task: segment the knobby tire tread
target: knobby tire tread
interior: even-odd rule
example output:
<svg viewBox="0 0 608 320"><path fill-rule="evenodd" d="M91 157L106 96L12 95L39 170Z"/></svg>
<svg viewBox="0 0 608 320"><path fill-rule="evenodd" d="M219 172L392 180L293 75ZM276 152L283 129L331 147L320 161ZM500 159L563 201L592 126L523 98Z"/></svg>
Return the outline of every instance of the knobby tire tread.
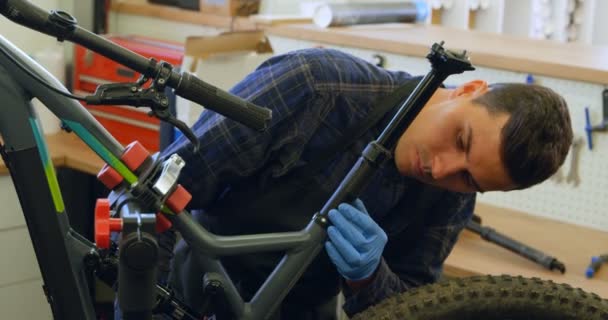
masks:
<svg viewBox="0 0 608 320"><path fill-rule="evenodd" d="M546 320L552 319L567 320L608 320L608 301L593 293L589 293L579 288L574 288L567 284L559 284L549 280L506 275L496 276L487 275L450 279L419 287L386 299L378 304L354 316L353 320L371 319L380 320L406 319L411 320Z"/></svg>

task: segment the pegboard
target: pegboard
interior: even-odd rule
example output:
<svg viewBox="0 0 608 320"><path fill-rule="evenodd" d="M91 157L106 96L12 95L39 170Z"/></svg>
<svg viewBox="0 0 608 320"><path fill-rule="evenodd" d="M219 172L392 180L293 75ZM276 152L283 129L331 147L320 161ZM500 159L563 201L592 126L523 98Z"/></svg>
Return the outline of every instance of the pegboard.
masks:
<svg viewBox="0 0 608 320"><path fill-rule="evenodd" d="M553 178L526 190L506 192L488 192L478 195L478 202L511 209L534 215L570 223L608 232L608 173L608 133L597 132L593 133L593 150L588 150L585 129L584 107L589 107L592 125L598 124L602 118L602 97L603 85L533 75L536 82L553 89L563 95L568 104L572 122L575 139L582 139L583 144L578 153L579 158L578 169L580 183L576 186L572 183L566 182L565 178L569 173L572 149L559 172L564 178L561 182ZM426 59L370 50L324 44L324 47L342 50L372 62L374 54L382 54L386 59L386 68L392 70L402 70L415 75L424 75L429 71L430 65ZM525 82L529 74L481 67L476 67L476 71L450 76L445 85L454 85L474 79L481 79L491 82ZM269 36L276 54L298 49L308 48L320 45L320 43L292 39L284 37ZM471 61L475 63L474 53L470 53Z"/></svg>

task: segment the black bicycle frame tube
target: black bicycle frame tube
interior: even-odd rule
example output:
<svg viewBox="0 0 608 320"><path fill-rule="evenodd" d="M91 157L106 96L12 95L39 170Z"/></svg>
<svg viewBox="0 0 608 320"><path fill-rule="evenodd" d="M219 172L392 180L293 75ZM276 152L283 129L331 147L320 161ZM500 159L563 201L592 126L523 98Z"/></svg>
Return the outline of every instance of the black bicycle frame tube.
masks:
<svg viewBox="0 0 608 320"><path fill-rule="evenodd" d="M71 229L53 166L39 121L30 101L33 97L37 98L69 127L103 159L123 173L126 167L118 160L124 149L93 117L81 104L52 91L33 79L14 63L19 64L47 83L61 90L68 92L60 82L23 52L0 35L0 101L4 101L0 113L0 132L4 140L5 152L5 162L11 173L29 230L53 314L56 319L96 319L84 271L83 257L96 247L89 241Z"/></svg>
<svg viewBox="0 0 608 320"><path fill-rule="evenodd" d="M16 191L20 201L43 280L46 293L55 319L95 319L95 315L84 269L83 258L92 247L89 242L70 229L65 211L56 211L52 197L47 184L44 170L41 165L39 153L34 141L30 141L32 145L18 151L9 151L4 158L5 163L9 166ZM4 93L0 93L0 97L5 98ZM7 141L6 146L12 143Z"/></svg>
<svg viewBox="0 0 608 320"><path fill-rule="evenodd" d="M322 238L315 236L308 230L293 232L232 236L218 236L210 233L205 228L195 221L188 214L183 213L169 217L175 227L192 249L195 257L204 270L220 275L223 279L225 296L236 319L263 319L272 313L284 297L283 292L287 293L293 286L307 266L295 268L284 268L280 262L276 267L274 271L260 288L250 302L244 302L225 270L216 257L249 253L273 251L286 251L286 256L293 256L311 254L312 250L307 249L322 243ZM203 283L202 277L199 283Z"/></svg>
<svg viewBox="0 0 608 320"><path fill-rule="evenodd" d="M48 176L55 177L50 158L41 158L40 153L49 155L35 112L30 103L31 97L37 97L100 156L110 163L122 154L123 148L79 103L54 92L35 81L7 58L7 54L43 80L59 89L66 90L56 79L24 53L0 35L0 97L5 103L0 110L0 128L6 151L5 161L11 173L23 210L54 315L55 319L95 319L83 269L83 257L96 247L71 229L68 218L63 209L58 210L55 202L62 201L57 182L48 183ZM307 231L227 237L215 236L193 221L186 211L176 216L169 216L183 235L189 238L198 254L197 258L210 271L222 276L229 301L239 319L262 319L277 302L275 292L288 290L298 278L286 271L282 271L283 276L273 278L250 303L245 304L220 263L215 257L219 256L255 252L286 250L290 253L298 252L314 243L313 239Z"/></svg>
<svg viewBox="0 0 608 320"><path fill-rule="evenodd" d="M0 108L0 129L4 142L4 160L10 172L20 201L39 266L54 319L96 319L84 271L83 258L94 246L71 229L46 145L41 139L40 123L30 102L31 93L14 80L20 72L9 66L3 54L0 58L0 100L3 104Z"/></svg>
<svg viewBox="0 0 608 320"><path fill-rule="evenodd" d="M30 77L19 68L4 55L8 54L20 64L36 74L41 79L61 90L68 92L66 88L53 76L25 53L0 35L0 56L0 60L11 76L12 80L18 82L23 88L27 88L28 94L37 98L54 114L72 129L89 145L92 139L97 140L99 145L103 146L108 151L104 151L115 157L120 157L124 149L122 145L99 124L95 119L81 104L74 100L63 96L50 90ZM93 137L83 137L78 133L86 132ZM99 153L99 148L91 146L94 151ZM70 124L74 124L77 127L71 127Z"/></svg>
<svg viewBox="0 0 608 320"><path fill-rule="evenodd" d="M31 129L31 123L39 123L29 101L34 96L39 99L101 157L109 163L119 158L124 148L77 102L52 91L35 81L7 58L7 54L43 80L62 90L67 91L57 80L22 51L0 36L0 65L3 69L0 90L6 97L1 100L7 102L4 108L0 108L0 132L3 136L7 156L5 161L11 172L28 225L42 274L49 294L55 319L95 319L83 274L82 258L95 246L70 229L67 214L54 214L55 203L51 200L61 198L58 185L54 185L54 195L49 187L45 170L53 170L49 158L45 163L40 160L40 149L48 150L41 131L37 136ZM232 305L244 319L260 319L270 310L271 301L275 303L274 290L262 290L263 294L249 304L244 303L219 262L212 256L266 251L287 250L308 246L313 239L305 232L296 232L228 237L218 237L209 233L196 223L199 232L193 234L193 243L203 249L198 257L212 271L222 275L226 279L225 284ZM190 221L189 215L185 212L172 219ZM48 199L42 202L39 195L47 193ZM279 279L294 281L291 275ZM180 231L180 224L176 222L176 228ZM34 167L43 172L33 171ZM54 177L54 171L49 174ZM33 183L39 183L38 188Z"/></svg>

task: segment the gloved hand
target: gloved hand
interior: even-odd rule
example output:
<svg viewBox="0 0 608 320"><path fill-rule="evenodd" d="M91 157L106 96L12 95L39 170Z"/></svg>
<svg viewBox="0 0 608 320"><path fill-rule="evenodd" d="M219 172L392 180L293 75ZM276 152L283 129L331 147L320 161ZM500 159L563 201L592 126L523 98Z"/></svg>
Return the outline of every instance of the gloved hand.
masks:
<svg viewBox="0 0 608 320"><path fill-rule="evenodd" d="M362 201L357 198L352 205L345 203L340 204L337 209L330 210L329 214L329 218L332 224L327 230L329 239L325 244L328 255L337 268L340 274L347 279L353 281L363 280L372 276L379 264L387 238L386 234L380 227L369 215Z"/></svg>

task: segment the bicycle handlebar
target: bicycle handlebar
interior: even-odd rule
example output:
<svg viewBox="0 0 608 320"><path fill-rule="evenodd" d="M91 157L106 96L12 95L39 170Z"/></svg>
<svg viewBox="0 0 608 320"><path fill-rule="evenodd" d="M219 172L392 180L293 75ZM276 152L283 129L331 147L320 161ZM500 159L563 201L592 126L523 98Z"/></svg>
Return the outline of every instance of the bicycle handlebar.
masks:
<svg viewBox="0 0 608 320"><path fill-rule="evenodd" d="M150 78L154 78L165 71L159 64L127 49L121 47L104 38L86 30L76 25L76 19L64 11L55 11L47 12L26 0L0 0L0 13L14 22L42 33L56 37L60 42L65 39L84 46L124 65ZM166 85L175 89L175 94L192 101L256 130L262 131L266 129L271 119L272 114L270 109L263 108L203 81L194 75L186 72L180 73L171 70Z"/></svg>

